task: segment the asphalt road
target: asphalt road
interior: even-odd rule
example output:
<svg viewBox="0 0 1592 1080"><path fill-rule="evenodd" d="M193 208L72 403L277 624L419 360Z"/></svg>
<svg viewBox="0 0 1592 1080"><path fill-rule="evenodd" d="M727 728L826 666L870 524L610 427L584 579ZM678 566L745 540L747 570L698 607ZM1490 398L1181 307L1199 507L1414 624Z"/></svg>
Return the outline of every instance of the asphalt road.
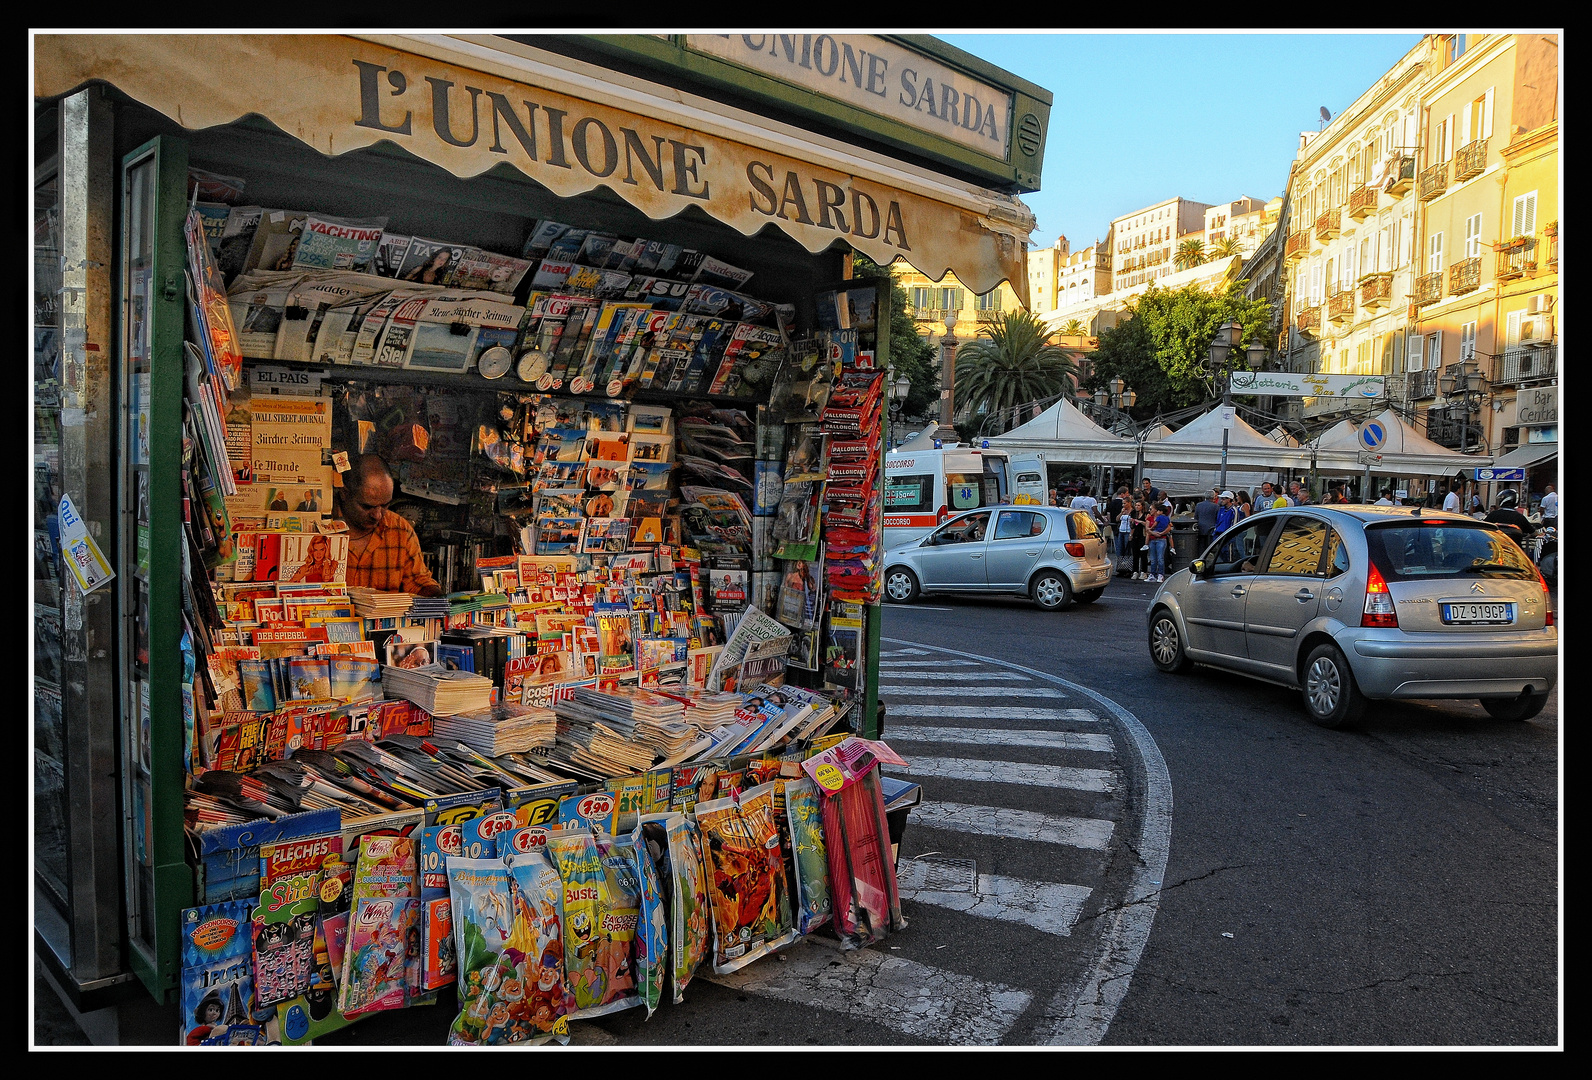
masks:
<svg viewBox="0 0 1592 1080"><path fill-rule="evenodd" d="M1294 692L1201 668L1184 677L1160 674L1146 656L1144 613L1153 585L1118 579L1096 605L1045 615L1018 598L926 598L915 606L887 608L885 635L998 656L1090 686L1136 714L1164 756L1173 794L1170 854L1152 932L1103 1042L1107 1045L1554 1045L1562 1039L1559 1005L1558 692L1538 718L1525 724L1494 721L1475 702L1373 703L1355 728L1328 732L1309 723Z"/></svg>

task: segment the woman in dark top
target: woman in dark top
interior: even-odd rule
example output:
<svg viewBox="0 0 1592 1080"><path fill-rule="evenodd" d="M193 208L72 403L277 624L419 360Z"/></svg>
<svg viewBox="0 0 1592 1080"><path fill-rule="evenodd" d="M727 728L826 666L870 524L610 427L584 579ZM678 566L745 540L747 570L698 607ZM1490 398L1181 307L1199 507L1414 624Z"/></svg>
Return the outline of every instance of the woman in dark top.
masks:
<svg viewBox="0 0 1592 1080"><path fill-rule="evenodd" d="M1147 539L1146 522L1153 509L1141 500L1135 500L1133 507L1133 530L1130 544L1133 554L1133 580L1146 580L1149 576L1149 557L1146 549Z"/></svg>

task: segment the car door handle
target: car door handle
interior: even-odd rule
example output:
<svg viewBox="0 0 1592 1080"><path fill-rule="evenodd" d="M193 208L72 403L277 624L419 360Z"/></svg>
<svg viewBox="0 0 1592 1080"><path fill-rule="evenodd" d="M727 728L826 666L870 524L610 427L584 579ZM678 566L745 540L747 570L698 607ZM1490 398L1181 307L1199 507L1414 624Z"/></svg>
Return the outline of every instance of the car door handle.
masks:
<svg viewBox="0 0 1592 1080"><path fill-rule="evenodd" d="M1314 599L1314 594L1307 588L1302 588L1293 596L1296 600L1302 603Z"/></svg>
<svg viewBox="0 0 1592 1080"><path fill-rule="evenodd" d="M1037 557L1040 553L1036 551L1029 551L1024 553L1028 557Z"/></svg>
<svg viewBox="0 0 1592 1080"><path fill-rule="evenodd" d="M984 556L981 554L974 554L970 553L969 557L972 559L979 559Z"/></svg>
<svg viewBox="0 0 1592 1080"><path fill-rule="evenodd" d="M1232 591L1231 595L1235 598L1239 598L1245 595L1246 591L1242 586L1236 586Z"/></svg>

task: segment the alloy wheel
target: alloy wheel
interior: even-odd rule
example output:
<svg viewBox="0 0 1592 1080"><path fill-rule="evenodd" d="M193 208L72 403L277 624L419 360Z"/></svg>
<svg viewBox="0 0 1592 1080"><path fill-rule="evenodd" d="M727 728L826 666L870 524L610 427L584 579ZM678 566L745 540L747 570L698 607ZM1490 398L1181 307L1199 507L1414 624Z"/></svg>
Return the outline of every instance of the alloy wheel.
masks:
<svg viewBox="0 0 1592 1080"><path fill-rule="evenodd" d="M1152 636L1151 648L1157 663L1169 667L1178 659L1179 643L1177 628L1170 618L1161 618L1155 625Z"/></svg>
<svg viewBox="0 0 1592 1080"><path fill-rule="evenodd" d="M1309 667L1306 689L1312 710L1319 716L1329 716L1337 707L1342 690L1341 676L1336 664L1328 657L1323 656L1317 658Z"/></svg>

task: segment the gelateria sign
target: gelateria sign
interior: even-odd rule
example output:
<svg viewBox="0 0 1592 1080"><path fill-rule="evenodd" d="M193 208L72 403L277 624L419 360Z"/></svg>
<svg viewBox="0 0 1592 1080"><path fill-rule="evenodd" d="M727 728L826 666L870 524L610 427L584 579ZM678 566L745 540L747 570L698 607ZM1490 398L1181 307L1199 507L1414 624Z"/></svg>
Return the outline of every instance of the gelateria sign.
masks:
<svg viewBox="0 0 1592 1080"><path fill-rule="evenodd" d="M792 155L773 131L698 111L695 126L677 122L690 111L660 95L659 117L620 107L642 96L619 86L591 86L590 98L569 92L578 82L567 72L483 44L480 38L423 37L375 40L339 35L52 35L34 37L35 96L44 99L69 92L92 80L104 80L191 130L227 124L253 112L328 156L388 141L464 178L507 163L563 198L605 187L657 221L694 206L748 236L772 223L815 254L841 239L883 265L899 256L935 279L949 269L974 291L987 291L1003 280L1025 286L1025 231L1011 221L1032 220L1020 203L993 207L994 192L902 177L908 174L855 155L825 166L819 153ZM991 207L1009 218L1004 223L984 215Z"/></svg>
<svg viewBox="0 0 1592 1080"><path fill-rule="evenodd" d="M1231 373L1231 392L1238 394L1332 398L1373 399L1381 397L1384 392L1384 376L1309 374L1278 372L1257 372L1239 370Z"/></svg>

